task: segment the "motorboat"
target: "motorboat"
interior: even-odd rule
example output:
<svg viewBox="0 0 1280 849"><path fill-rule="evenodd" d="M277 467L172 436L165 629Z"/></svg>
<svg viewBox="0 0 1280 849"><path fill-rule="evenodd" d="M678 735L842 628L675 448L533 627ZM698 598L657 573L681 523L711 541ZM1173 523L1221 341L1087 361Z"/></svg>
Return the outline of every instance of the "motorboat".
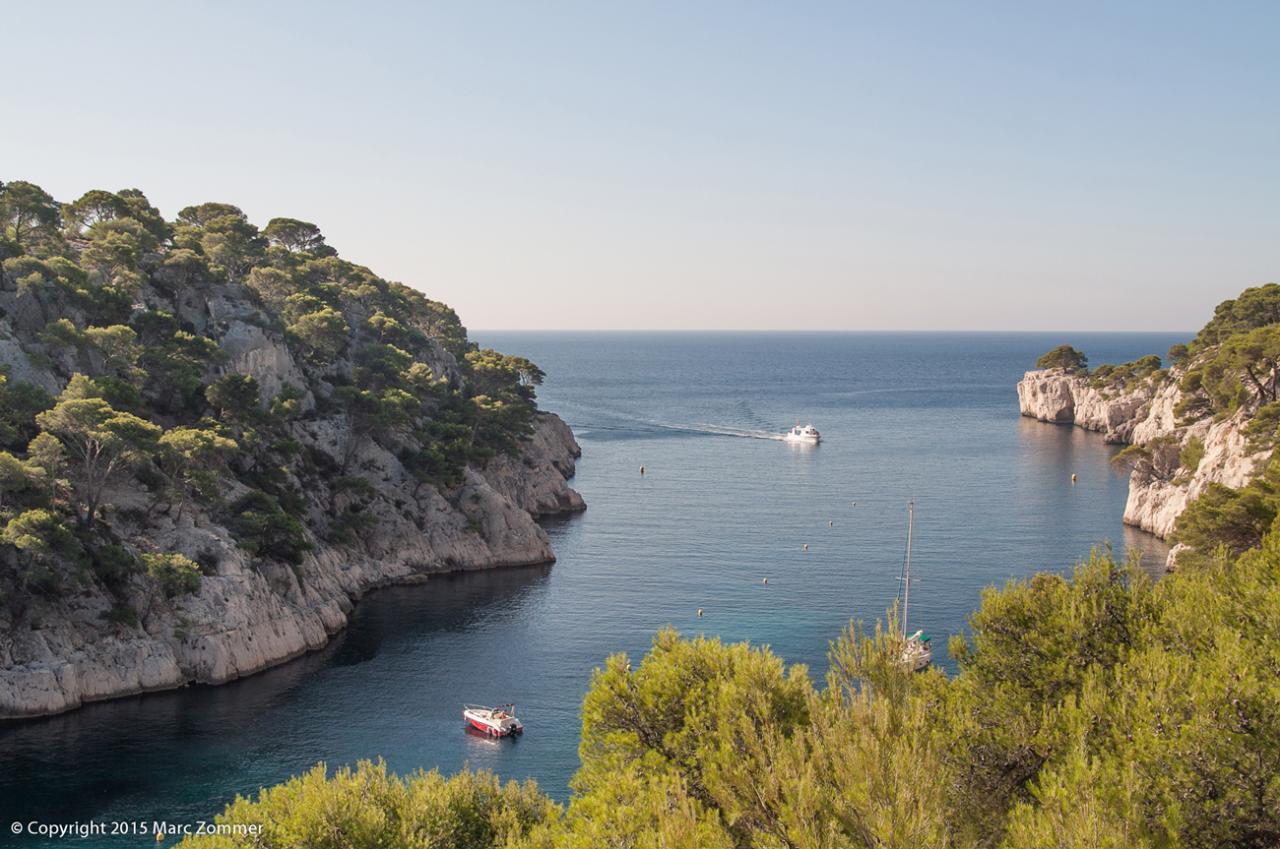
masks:
<svg viewBox="0 0 1280 849"><path fill-rule="evenodd" d="M467 723L478 731L493 737L504 737L515 734L521 734L525 727L515 715L515 704L505 704L492 707L468 704L464 705L463 716Z"/></svg>
<svg viewBox="0 0 1280 849"><path fill-rule="evenodd" d="M811 424L807 424L802 426L797 423L792 429L785 433L783 437L784 441L797 443L812 444L818 444L821 440L821 436L818 430Z"/></svg>

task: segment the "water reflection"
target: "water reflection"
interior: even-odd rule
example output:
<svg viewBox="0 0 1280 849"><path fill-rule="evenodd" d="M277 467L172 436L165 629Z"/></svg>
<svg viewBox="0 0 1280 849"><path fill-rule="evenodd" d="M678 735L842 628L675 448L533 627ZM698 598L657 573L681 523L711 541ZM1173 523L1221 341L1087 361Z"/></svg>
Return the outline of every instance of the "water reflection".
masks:
<svg viewBox="0 0 1280 849"><path fill-rule="evenodd" d="M1018 496L1028 514L1036 517L1039 527L1031 530L1051 534L1063 534L1097 543L1110 542L1119 558L1134 552L1139 557L1143 569L1155 577L1162 573L1169 546L1154 535L1121 523L1119 515L1115 517L1113 527L1117 528L1115 537L1100 537L1094 510L1082 509L1081 501L1103 504L1123 504L1128 494L1129 471L1110 463L1120 447L1104 445L1102 435L1071 425L1051 425L1020 416L1017 420L1018 452Z"/></svg>
<svg viewBox="0 0 1280 849"><path fill-rule="evenodd" d="M356 608L351 626L323 649L248 678L217 687L199 686L93 704L67 714L0 725L0 806L17 816L36 810L44 821L83 819L106 810L115 818L159 817L152 798L173 798L175 780L187 784L185 797L166 804L165 817L204 816L234 795L280 780L319 761L342 757L344 746L334 739L370 723L373 707L404 715L413 711L422 683L413 672L413 648L430 642L431 633L462 633L482 622L503 623L521 616L523 606L536 603L551 571L548 565L436 577L421 585L382 589ZM353 752L356 757L376 757L387 738L375 733L379 749ZM313 732L300 738L293 731L307 725Z"/></svg>

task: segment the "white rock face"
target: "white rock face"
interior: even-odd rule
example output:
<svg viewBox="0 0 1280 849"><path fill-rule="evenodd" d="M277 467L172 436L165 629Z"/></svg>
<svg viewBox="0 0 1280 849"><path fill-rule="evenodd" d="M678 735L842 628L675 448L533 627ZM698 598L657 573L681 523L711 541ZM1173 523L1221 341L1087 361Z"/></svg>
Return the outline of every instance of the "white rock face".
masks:
<svg viewBox="0 0 1280 849"><path fill-rule="evenodd" d="M1027 372L1017 386L1021 414L1041 421L1075 425L1104 433L1108 442L1148 445L1150 456L1137 462L1131 476L1123 521L1168 539L1181 512L1213 482L1236 488L1246 484L1259 472L1268 452L1251 453L1243 430L1248 421L1247 410L1219 422L1208 418L1179 426L1174 411L1180 397L1176 374L1161 381L1146 381L1129 391L1105 392L1090 385L1086 378L1054 369ZM1181 449L1194 439L1200 439L1204 450L1194 469L1181 466Z"/></svg>
<svg viewBox="0 0 1280 849"><path fill-rule="evenodd" d="M535 432L519 457L497 457L485 469L468 468L464 484L447 495L417 484L393 456L371 444L356 452L356 460L378 490L379 520L355 545L320 546L297 567L254 560L219 527L200 515L186 515L181 523L154 524L145 531L149 549L180 552L205 564L216 563L215 572L203 578L198 593L171 601L154 597L138 605L147 611L139 625L113 625L103 618L113 605L104 592L89 590L39 602L38 608L0 612L0 717L32 716L69 710L86 702L195 683L220 683L256 672L320 647L345 626L356 602L368 590L389 584L420 582L442 572L550 562L555 559L547 536L533 517L585 509L581 496L567 485L580 451L568 427L553 414L538 414ZM122 511L146 496L124 491L115 506ZM310 439L335 438L331 432Z"/></svg>
<svg viewBox="0 0 1280 849"><path fill-rule="evenodd" d="M229 325L220 342L220 346L229 359L229 371L251 376L257 380L262 400L268 400L288 386L305 391L307 383L286 345L275 333L275 338L261 327L241 320L233 320ZM303 407L310 409L314 402L309 397Z"/></svg>
<svg viewBox="0 0 1280 849"><path fill-rule="evenodd" d="M1130 442L1134 427L1142 420L1142 409L1150 399L1153 390L1145 385L1131 393L1111 395L1091 386L1087 378L1056 369L1027 372L1017 388L1022 415L1053 423L1075 424L1085 429L1104 433L1107 442L1118 443Z"/></svg>

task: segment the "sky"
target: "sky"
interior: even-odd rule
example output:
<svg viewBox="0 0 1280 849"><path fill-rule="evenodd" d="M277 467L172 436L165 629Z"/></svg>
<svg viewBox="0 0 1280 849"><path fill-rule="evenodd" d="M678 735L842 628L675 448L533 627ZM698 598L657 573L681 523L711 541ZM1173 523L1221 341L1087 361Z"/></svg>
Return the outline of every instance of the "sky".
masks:
<svg viewBox="0 0 1280 849"><path fill-rule="evenodd" d="M276 215L315 221L342 255L452 305L470 328L495 329L1191 330L1203 325L1215 303L1280 276L1280 3L715 2L357 3L21 3L4 3L6 84L0 85L0 179L28 179L66 202L93 188L141 188L166 215L203 200L233 202L261 226Z"/></svg>

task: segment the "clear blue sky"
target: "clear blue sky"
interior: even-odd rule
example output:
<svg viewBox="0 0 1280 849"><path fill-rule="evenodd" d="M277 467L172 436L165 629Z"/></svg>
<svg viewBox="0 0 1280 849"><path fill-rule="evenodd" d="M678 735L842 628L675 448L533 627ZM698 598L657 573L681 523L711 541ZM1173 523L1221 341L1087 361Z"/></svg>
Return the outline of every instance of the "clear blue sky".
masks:
<svg viewBox="0 0 1280 849"><path fill-rule="evenodd" d="M654 3L624 3L73 3L6 3L0 178L33 180L64 201L92 188L141 187L168 216L189 203L218 199L238 204L260 225L275 214L314 220L343 254L455 306L467 325L479 328L1181 329L1198 328L1219 300L1280 274L1280 3Z"/></svg>

